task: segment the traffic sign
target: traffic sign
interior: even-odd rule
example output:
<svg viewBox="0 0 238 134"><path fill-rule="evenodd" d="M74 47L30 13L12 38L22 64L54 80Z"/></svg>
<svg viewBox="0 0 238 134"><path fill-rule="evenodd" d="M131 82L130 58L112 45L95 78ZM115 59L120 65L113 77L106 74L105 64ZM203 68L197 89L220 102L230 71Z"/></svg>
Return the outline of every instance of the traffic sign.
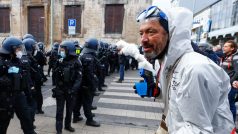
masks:
<svg viewBox="0 0 238 134"><path fill-rule="evenodd" d="M68 34L71 35L75 35L76 33L76 19L68 19Z"/></svg>

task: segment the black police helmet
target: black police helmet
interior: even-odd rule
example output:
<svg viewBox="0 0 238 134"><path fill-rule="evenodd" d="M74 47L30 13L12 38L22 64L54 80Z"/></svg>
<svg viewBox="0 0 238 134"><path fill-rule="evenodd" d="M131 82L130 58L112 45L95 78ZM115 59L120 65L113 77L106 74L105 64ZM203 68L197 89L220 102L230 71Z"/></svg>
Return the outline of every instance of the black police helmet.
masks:
<svg viewBox="0 0 238 134"><path fill-rule="evenodd" d="M0 49L0 53L7 54L9 54L14 53L14 49L18 47L23 44L21 40L15 37L11 36L11 37L4 38L6 39L2 42L2 47Z"/></svg>
<svg viewBox="0 0 238 134"><path fill-rule="evenodd" d="M53 47L54 50L58 50L60 44L58 42L54 42Z"/></svg>
<svg viewBox="0 0 238 134"><path fill-rule="evenodd" d="M72 56L76 56L78 55L74 52L76 52L76 48L74 44L74 42L70 41L63 41L60 46L61 47L66 49L67 53L65 53Z"/></svg>
<svg viewBox="0 0 238 134"><path fill-rule="evenodd" d="M103 51L105 48L105 43L101 41L100 41L98 46L98 50L101 51Z"/></svg>
<svg viewBox="0 0 238 134"><path fill-rule="evenodd" d="M34 39L34 36L31 34L26 34L23 36L23 40L26 39L30 38L33 39Z"/></svg>
<svg viewBox="0 0 238 134"><path fill-rule="evenodd" d="M37 42L33 39L29 38L23 40L23 44L25 45L25 48L28 53L30 53L34 50L34 46L35 46Z"/></svg>
<svg viewBox="0 0 238 134"><path fill-rule="evenodd" d="M74 43L75 47L79 47L80 45L78 41L74 41Z"/></svg>
<svg viewBox="0 0 238 134"><path fill-rule="evenodd" d="M85 46L83 47L87 48L97 51L99 43L97 39L93 38L90 39L89 39L85 42Z"/></svg>
<svg viewBox="0 0 238 134"><path fill-rule="evenodd" d="M37 44L39 48L39 49L44 50L44 43L42 42L38 42Z"/></svg>

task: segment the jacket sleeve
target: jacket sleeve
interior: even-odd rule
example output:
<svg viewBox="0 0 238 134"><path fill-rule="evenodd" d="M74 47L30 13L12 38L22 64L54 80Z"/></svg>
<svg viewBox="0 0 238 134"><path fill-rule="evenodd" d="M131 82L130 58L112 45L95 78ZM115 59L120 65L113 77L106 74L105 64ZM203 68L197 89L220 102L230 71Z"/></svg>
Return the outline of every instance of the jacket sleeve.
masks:
<svg viewBox="0 0 238 134"><path fill-rule="evenodd" d="M74 91L79 90L82 80L82 71L83 67L82 69L82 64L80 60L78 58L77 61L76 60L74 67L75 69L74 74L75 72L74 76L75 74L75 79L72 89Z"/></svg>
<svg viewBox="0 0 238 134"><path fill-rule="evenodd" d="M220 102L219 101L222 92L228 92L222 90L227 90L229 89L224 89L223 83L229 83L229 77L226 82L222 81L220 77L216 71L223 71L215 69L211 66L205 65L195 65L192 67L186 67L186 69L182 75L176 98L175 100L177 105L177 110L175 114L180 114L184 123L182 123L175 133L174 131L173 134L183 134L187 133L194 134L209 134L213 133L212 122L215 113ZM228 108L224 110L229 110Z"/></svg>
<svg viewBox="0 0 238 134"><path fill-rule="evenodd" d="M234 71L234 75L230 78L231 80L230 79L231 83L236 80L238 80L238 55L234 55L232 59L232 62Z"/></svg>

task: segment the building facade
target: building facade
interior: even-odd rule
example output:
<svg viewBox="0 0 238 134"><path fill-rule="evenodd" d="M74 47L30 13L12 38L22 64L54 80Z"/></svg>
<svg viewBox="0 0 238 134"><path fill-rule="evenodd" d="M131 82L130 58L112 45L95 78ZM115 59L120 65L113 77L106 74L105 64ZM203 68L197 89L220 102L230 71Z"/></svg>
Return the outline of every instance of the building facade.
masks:
<svg viewBox="0 0 238 134"><path fill-rule="evenodd" d="M146 8L147 6L152 4L152 0L51 0L0 0L0 41L6 37L11 35L18 36L20 39L24 34L29 33L35 36L36 40L43 42L49 47L52 42L59 41L59 42L66 39L77 40L81 43L84 43L85 39L93 37L106 42L113 43L120 39L123 39L130 42L138 43L139 36L138 31L139 26L136 22L136 17L140 12L142 10ZM70 25L73 19L73 25Z"/></svg>
<svg viewBox="0 0 238 134"><path fill-rule="evenodd" d="M185 7L189 9L194 12L194 17L192 33L192 40L197 41L195 42L207 41L213 44L214 45L220 44L224 44L224 42L230 39L234 39L237 43L238 39L238 0L184 0L172 0L172 1L176 6L180 6Z"/></svg>

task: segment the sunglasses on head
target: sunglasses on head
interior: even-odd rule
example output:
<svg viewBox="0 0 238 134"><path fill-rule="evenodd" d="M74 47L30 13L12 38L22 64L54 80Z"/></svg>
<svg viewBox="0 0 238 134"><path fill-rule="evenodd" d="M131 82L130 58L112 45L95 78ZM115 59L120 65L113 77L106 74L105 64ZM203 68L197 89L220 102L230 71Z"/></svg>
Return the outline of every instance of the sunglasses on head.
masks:
<svg viewBox="0 0 238 134"><path fill-rule="evenodd" d="M162 11L156 6L150 6L150 7L140 13L137 18L137 22L141 22L139 21L143 20L153 17L158 17L159 19L163 19L167 21L168 21L168 19L165 13Z"/></svg>

